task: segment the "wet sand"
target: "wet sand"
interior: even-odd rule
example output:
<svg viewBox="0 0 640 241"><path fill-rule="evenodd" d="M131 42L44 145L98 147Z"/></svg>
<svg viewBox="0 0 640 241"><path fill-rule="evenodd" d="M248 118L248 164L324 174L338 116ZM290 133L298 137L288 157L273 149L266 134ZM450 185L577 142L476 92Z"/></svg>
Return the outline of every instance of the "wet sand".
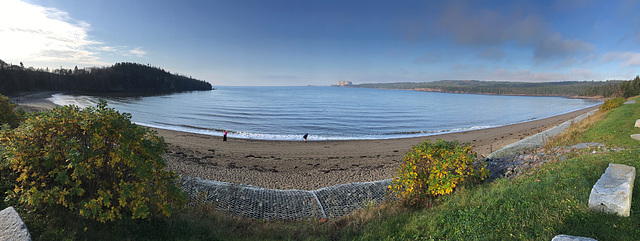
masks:
<svg viewBox="0 0 640 241"><path fill-rule="evenodd" d="M221 137L159 129L154 129L164 138L168 145L168 152L164 155L168 168L182 175L198 177L218 181L250 185L276 189L295 189L312 190L342 183L375 181L392 178L404 155L412 146L428 138L434 141L438 139L457 140L461 143L469 143L480 156L486 156L499 148L548 129L596 108L594 107L539 120L494 128L444 134L425 137L379 140L311 141L282 141L239 139L230 138L224 143ZM19 97L23 99L19 105L23 107L36 108L52 108L54 104L46 100L53 93L40 93Z"/></svg>

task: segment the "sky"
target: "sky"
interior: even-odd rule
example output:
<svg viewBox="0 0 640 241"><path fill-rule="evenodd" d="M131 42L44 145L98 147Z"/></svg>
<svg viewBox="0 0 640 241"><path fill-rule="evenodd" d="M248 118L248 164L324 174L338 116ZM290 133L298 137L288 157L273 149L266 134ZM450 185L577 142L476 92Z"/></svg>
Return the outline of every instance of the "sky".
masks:
<svg viewBox="0 0 640 241"><path fill-rule="evenodd" d="M285 86L330 85L342 80L355 83L414 82L449 80L524 81L530 82L632 79L640 72L640 0L599 1L591 0L531 1L444 1L310 0L183 0L0 0L0 59L17 65L20 61L27 67L44 68L110 66L118 62L133 62L157 66L169 71L207 81L216 86Z"/></svg>

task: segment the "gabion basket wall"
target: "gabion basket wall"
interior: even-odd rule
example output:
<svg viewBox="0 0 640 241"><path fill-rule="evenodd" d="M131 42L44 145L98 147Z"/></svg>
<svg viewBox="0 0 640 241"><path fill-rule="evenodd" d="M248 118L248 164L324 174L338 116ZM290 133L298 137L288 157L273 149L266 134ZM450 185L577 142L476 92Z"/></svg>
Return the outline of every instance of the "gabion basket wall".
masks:
<svg viewBox="0 0 640 241"><path fill-rule="evenodd" d="M371 205L375 205L387 199L388 187L391 183L391 179L371 182L361 182L335 185L311 191L301 190L283 190L269 189L252 186L214 181L198 178L187 177L180 188L188 193L192 203L210 203L215 210L229 213L240 217L264 220L295 220L329 218L334 218L346 215L358 209Z"/></svg>

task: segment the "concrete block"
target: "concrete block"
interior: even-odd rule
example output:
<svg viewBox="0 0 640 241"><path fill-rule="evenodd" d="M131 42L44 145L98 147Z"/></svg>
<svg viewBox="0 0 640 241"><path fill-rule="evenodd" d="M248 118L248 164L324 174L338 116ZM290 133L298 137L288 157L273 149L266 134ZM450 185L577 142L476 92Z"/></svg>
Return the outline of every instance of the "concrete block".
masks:
<svg viewBox="0 0 640 241"><path fill-rule="evenodd" d="M31 236L22 220L18 214L12 206L0 211L0 240L10 240L14 241L31 240Z"/></svg>
<svg viewBox="0 0 640 241"><path fill-rule="evenodd" d="M630 214L632 192L636 171L634 167L620 164L616 164L610 163L605 172L592 188L589 200L588 207L594 211L616 214L627 218Z"/></svg>
<svg viewBox="0 0 640 241"><path fill-rule="evenodd" d="M566 235L557 235L551 240L554 241L597 241L596 239L583 237L574 236Z"/></svg>
<svg viewBox="0 0 640 241"><path fill-rule="evenodd" d="M634 99L635 100L630 100L623 103L625 104L636 104L636 100Z"/></svg>

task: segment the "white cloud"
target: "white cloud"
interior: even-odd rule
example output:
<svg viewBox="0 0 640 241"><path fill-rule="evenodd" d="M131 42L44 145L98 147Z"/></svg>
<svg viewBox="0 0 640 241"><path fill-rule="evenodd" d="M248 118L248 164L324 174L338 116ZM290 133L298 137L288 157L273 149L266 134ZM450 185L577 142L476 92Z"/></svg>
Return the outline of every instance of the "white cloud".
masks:
<svg viewBox="0 0 640 241"><path fill-rule="evenodd" d="M579 78L576 80L601 80L602 78L600 75L589 69L585 69L573 68L570 71L571 75L572 75Z"/></svg>
<svg viewBox="0 0 640 241"><path fill-rule="evenodd" d="M138 47L138 48L133 49L128 51L129 54L132 55L139 57L143 57L147 54L146 51L145 51Z"/></svg>
<svg viewBox="0 0 640 241"><path fill-rule="evenodd" d="M0 58L8 62L24 62L30 65L52 66L65 65L86 65L90 66L111 65L101 60L100 54L107 52L121 56L136 57L143 57L148 53L140 48L120 47L108 46L103 42L92 39L89 33L91 25L86 22L73 19L68 13L60 10L27 3L20 0L1 0L0 5Z"/></svg>
<svg viewBox="0 0 640 241"><path fill-rule="evenodd" d="M499 69L493 71L490 75L490 80L518 81L542 82L555 81L559 81L574 80L575 77L566 74L555 72L534 72L528 69L524 70L515 70Z"/></svg>
<svg viewBox="0 0 640 241"><path fill-rule="evenodd" d="M66 62L91 65L104 65L89 46L101 45L103 43L89 39L88 33L90 25L86 22L73 20L68 13L55 9L30 4L17 0L3 0L0 4L0 36L2 36L2 44L0 44L0 58L8 60L38 62Z"/></svg>
<svg viewBox="0 0 640 241"><path fill-rule="evenodd" d="M108 52L115 52L116 50L117 49L111 46L99 46L101 47L97 47L96 50Z"/></svg>
<svg viewBox="0 0 640 241"><path fill-rule="evenodd" d="M20 0L1 0L0 5L0 34L2 41L0 45L0 59L10 62L24 62L29 65L51 66L66 65L108 65L112 63L106 63L100 59L100 54L108 52L116 55L128 57L144 57L148 53L139 47L133 48L126 46L108 46L103 42L92 39L89 33L91 27L89 23L71 18L68 13L54 8L49 8L27 3Z"/></svg>
<svg viewBox="0 0 640 241"><path fill-rule="evenodd" d="M568 81L602 80L603 79L601 74L589 69L572 68L565 72L547 72L543 71L539 72L528 69L521 70L515 69L496 68L494 70L485 72L483 76L484 80L498 80L511 81L534 82L545 82Z"/></svg>
<svg viewBox="0 0 640 241"><path fill-rule="evenodd" d="M438 76L439 79L474 79L490 81L503 81L526 82L543 82L591 80L595 78L594 74L588 70L576 69L572 69L568 72L536 71L529 69L520 69L516 67L501 67L497 66L491 69L485 68L468 68L462 69L455 65L451 72L447 73L443 76Z"/></svg>
<svg viewBox="0 0 640 241"><path fill-rule="evenodd" d="M640 53L636 52L606 52L608 53L604 54L601 60L604 62L620 61L622 66L628 67L638 65L640 65Z"/></svg>

